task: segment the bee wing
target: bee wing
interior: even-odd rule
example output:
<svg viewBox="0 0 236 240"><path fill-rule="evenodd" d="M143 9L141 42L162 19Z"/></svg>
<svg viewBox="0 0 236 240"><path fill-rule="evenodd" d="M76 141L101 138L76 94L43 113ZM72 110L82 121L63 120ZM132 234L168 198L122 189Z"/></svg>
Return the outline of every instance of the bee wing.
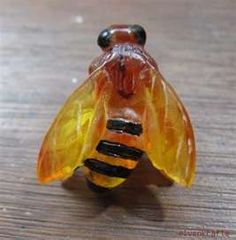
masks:
<svg viewBox="0 0 236 240"><path fill-rule="evenodd" d="M38 159L38 164L37 168L38 178L40 182L45 183L52 181L52 180L63 179L73 174L74 169L82 165L83 158L97 143L100 136L105 128L106 119L105 118L105 106L104 95L107 91L100 90L105 86L106 75L104 71L98 70L87 79L85 83L78 88L68 99L58 114L46 135L41 148Z"/></svg>
<svg viewBox="0 0 236 240"><path fill-rule="evenodd" d="M186 186L190 186L194 178L195 170L195 144L192 126L186 110L173 88L168 84L157 70L150 69L149 79L150 78L149 84L145 90L146 108L146 112L144 122L144 147L149 158L154 166L177 183Z"/></svg>

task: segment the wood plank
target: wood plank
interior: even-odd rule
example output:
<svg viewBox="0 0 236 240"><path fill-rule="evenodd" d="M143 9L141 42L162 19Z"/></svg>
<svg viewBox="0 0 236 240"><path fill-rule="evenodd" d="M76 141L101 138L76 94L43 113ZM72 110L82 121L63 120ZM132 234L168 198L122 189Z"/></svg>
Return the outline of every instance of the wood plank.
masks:
<svg viewBox="0 0 236 240"><path fill-rule="evenodd" d="M236 50L236 1L230 0L198 0L170 0L128 1L106 0L98 1L54 0L50 1L8 0L0 0L0 171L0 239L68 240L75 239L121 240L162 239L199 239L193 236L183 237L183 232L193 233L204 229L213 232L218 230L218 239L233 239L236 235L236 197L235 193L236 167L236 93ZM148 35L146 48L157 61L162 72L180 94L190 113L194 124L197 141L198 156L196 181L191 189L186 189L170 184L144 161L124 185L107 196L98 196L87 189L82 175L72 184L63 186L58 182L44 186L38 184L35 173L35 167L38 150L43 136L51 121L66 98L86 77L89 64L101 52L96 44L97 34L107 25L122 23L138 23L144 26ZM214 239L208 235L202 239Z"/></svg>

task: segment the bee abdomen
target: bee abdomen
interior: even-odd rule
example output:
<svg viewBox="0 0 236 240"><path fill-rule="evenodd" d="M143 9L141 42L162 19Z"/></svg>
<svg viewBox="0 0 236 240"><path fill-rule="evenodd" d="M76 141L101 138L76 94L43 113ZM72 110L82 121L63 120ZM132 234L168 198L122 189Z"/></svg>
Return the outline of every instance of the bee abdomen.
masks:
<svg viewBox="0 0 236 240"><path fill-rule="evenodd" d="M99 193L103 193L108 192L112 189L105 187L101 186L96 184L87 178L86 179L87 185L89 188L90 189L94 192Z"/></svg>
<svg viewBox="0 0 236 240"><path fill-rule="evenodd" d="M139 138L143 131L142 126L140 123L130 121L130 120L118 118L113 118L108 120L106 126L107 130L99 142L96 147L96 151L93 151L84 162L85 175L87 180L87 184L89 188L93 191L102 193L108 191L124 182L128 178L132 171L136 167L138 160L142 157L144 152L137 147L141 146L135 141L139 141ZM128 145L132 144L133 146Z"/></svg>
<svg viewBox="0 0 236 240"><path fill-rule="evenodd" d="M100 161L96 159L86 159L84 162L84 164L89 170L111 177L127 178L130 174L132 170L121 166L116 166Z"/></svg>
<svg viewBox="0 0 236 240"><path fill-rule="evenodd" d="M121 143L104 140L101 140L97 146L96 149L98 152L108 156L117 157L125 159L135 160L135 161L139 160L142 156L143 155L143 151L139 149L122 144Z"/></svg>

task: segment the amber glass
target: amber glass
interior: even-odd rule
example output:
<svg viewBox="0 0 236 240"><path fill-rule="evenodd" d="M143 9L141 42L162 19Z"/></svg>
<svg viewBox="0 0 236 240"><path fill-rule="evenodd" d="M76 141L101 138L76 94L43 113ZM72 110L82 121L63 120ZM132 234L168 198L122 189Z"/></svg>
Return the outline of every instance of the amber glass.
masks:
<svg viewBox="0 0 236 240"><path fill-rule="evenodd" d="M80 167L86 178L97 185L108 188L116 187L127 178L112 177L90 170L83 165L86 159L96 159L114 166L121 166L130 170L135 168L137 162L119 157L105 156L96 150L96 146L103 139L122 144L133 148L142 150L149 158L154 167L161 171L175 182L185 186L191 186L195 171L195 144L192 126L185 108L174 90L164 79L160 73L156 63L144 49L144 46L136 41L135 36L128 25L118 25L110 27L111 37L111 46L104 49L103 54L94 60L89 68L90 76L67 100L48 131L42 145L39 156L37 169L40 182L45 183L53 180L64 179L72 175L75 169ZM108 119L121 119L142 125L143 132L139 136L121 132L111 131L106 127Z"/></svg>

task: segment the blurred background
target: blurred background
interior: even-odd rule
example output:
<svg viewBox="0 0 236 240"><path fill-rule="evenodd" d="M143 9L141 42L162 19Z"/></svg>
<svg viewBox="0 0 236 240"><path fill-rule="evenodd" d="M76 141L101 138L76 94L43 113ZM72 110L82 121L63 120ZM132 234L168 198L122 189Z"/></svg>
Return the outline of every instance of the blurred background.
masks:
<svg viewBox="0 0 236 240"><path fill-rule="evenodd" d="M34 240L51 239L63 240L76 239L136 239L200 239L193 234L200 233L203 239L209 239L213 237L234 239L236 224L235 184L236 126L236 0L151 0L147 1L135 0L126 1L106 0L97 1L93 0L82 1L74 0L0 0L0 239ZM58 182L43 187L38 184L35 173L35 168L38 150L46 130L63 102L88 76L87 70L91 61L102 52L95 42L99 32L107 26L118 23L139 24L146 28L147 36L146 49L158 63L161 72L174 87L181 97L191 116L197 141L197 174L194 186L190 189L185 189L178 186L165 184L157 172L145 163L131 177L128 182L108 196L99 197L88 190L82 177L75 186L62 188Z"/></svg>

